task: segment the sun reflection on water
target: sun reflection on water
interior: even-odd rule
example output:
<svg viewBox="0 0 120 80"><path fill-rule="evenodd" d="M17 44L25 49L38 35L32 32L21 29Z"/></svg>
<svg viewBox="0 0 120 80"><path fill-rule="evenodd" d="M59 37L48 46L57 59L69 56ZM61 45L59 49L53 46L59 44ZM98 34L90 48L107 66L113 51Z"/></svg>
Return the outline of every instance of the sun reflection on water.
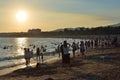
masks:
<svg viewBox="0 0 120 80"><path fill-rule="evenodd" d="M28 46L28 38L16 38L16 42L17 50L18 55L23 55L24 54L24 50L23 49Z"/></svg>

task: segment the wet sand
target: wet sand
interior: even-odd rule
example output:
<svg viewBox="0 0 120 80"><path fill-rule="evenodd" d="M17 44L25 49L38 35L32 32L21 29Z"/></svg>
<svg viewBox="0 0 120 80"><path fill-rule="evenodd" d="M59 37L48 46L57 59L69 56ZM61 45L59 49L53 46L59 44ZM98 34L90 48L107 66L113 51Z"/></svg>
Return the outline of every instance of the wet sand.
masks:
<svg viewBox="0 0 120 80"><path fill-rule="evenodd" d="M11 73L11 72L21 68L25 68L26 66L24 61L23 63L17 64L6 66L0 67L0 76ZM53 63L55 61L61 59L57 57L59 56L58 55L54 56L50 55L52 56L44 56L44 62L45 64L49 63ZM36 65L36 58L35 57L31 59L31 64L29 65L34 66Z"/></svg>
<svg viewBox="0 0 120 80"><path fill-rule="evenodd" d="M0 75L0 80L33 80L44 80L46 78L53 78L55 80L120 80L120 48L114 48L116 49L110 48L112 49L104 49L104 52L102 53L101 49L97 49L89 50L86 52L87 58L85 59L81 59L81 56L78 56L79 53L75 55L77 56L74 58L71 57L71 67L65 66L67 67L63 67L61 62L61 58L60 61L58 58L54 59L50 59L52 60L46 65L42 65L38 68L37 69L35 65L31 66L33 67L27 68L22 68L14 71L8 74L1 76Z"/></svg>

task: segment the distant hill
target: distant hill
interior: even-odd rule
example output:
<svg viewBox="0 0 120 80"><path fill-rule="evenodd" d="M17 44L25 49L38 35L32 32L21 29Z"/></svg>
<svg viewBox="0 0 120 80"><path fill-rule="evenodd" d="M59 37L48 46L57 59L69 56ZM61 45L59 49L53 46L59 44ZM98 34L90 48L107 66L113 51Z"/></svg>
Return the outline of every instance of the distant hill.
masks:
<svg viewBox="0 0 120 80"><path fill-rule="evenodd" d="M57 29L52 32L59 32L59 31L64 31L65 29L67 29L67 30L79 30L81 27L76 27L76 28L62 28L62 29ZM108 26L111 26L111 27L119 27L120 26L120 23L117 23L118 24L106 25L106 26L102 26L102 27L108 27ZM100 26L101 27L101 26ZM83 27L82 28L83 28Z"/></svg>
<svg viewBox="0 0 120 80"><path fill-rule="evenodd" d="M75 30L77 28L64 28L62 29L57 29L53 31L55 32L64 31L64 29L71 30Z"/></svg>
<svg viewBox="0 0 120 80"><path fill-rule="evenodd" d="M32 29L32 31L30 30L27 32L23 32L13 33L15 32L11 33L0 33L0 37L50 37L48 38L53 37L57 37L62 38L60 37L64 38L62 37L67 38L72 38L70 37L74 38L78 37L76 38L80 37L79 38L83 35L120 35L120 23L117 24L104 26L102 26L91 28L80 27L72 28L68 28L58 29L53 31L45 32L41 32L41 31L37 29L38 32L36 32L36 29Z"/></svg>
<svg viewBox="0 0 120 80"><path fill-rule="evenodd" d="M118 24L108 25L114 27L119 27L120 25L120 23L116 23Z"/></svg>

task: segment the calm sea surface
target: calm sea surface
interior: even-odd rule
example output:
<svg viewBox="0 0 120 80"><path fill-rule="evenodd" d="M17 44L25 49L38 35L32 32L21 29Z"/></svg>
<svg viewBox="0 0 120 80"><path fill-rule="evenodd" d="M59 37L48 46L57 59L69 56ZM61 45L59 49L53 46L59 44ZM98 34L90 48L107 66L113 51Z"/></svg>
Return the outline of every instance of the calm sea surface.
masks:
<svg viewBox="0 0 120 80"><path fill-rule="evenodd" d="M47 51L45 52L51 52L55 51L55 47L57 47L57 45L61 43L65 40L66 40L70 43L74 42L72 41L79 42L80 42L81 39L74 39L68 38L70 39L60 38L0 38L0 70L3 70L7 68L11 68L10 67L22 65L25 61L23 55L24 55L24 51L23 48L30 48L32 51L33 49L34 55L36 51L36 47L40 47L41 45L45 46L46 44L46 47ZM35 45L35 48L33 48L33 45ZM49 58L49 55L45 55L48 56Z"/></svg>

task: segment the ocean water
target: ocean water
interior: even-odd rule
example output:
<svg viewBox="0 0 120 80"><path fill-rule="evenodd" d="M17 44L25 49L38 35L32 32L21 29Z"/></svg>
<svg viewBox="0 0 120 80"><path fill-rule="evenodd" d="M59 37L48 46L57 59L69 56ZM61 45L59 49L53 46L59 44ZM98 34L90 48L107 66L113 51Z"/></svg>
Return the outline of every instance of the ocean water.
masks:
<svg viewBox="0 0 120 80"><path fill-rule="evenodd" d="M7 69L13 67L23 65L23 64L25 61L23 56L24 54L24 50L22 49L27 48L31 48L29 49L33 50L34 55L36 52L36 47L40 47L41 45L46 46L46 53L43 54L49 53L55 51L55 49L57 46L57 45L61 43L65 40L67 40L68 43L72 44L73 41L78 42L82 41L80 40L82 39L78 39L66 38L68 39L64 38L30 38L24 37L26 38L0 38L0 71L2 71L7 68ZM51 55L44 55L48 57ZM35 45L35 48L33 48L33 45Z"/></svg>

